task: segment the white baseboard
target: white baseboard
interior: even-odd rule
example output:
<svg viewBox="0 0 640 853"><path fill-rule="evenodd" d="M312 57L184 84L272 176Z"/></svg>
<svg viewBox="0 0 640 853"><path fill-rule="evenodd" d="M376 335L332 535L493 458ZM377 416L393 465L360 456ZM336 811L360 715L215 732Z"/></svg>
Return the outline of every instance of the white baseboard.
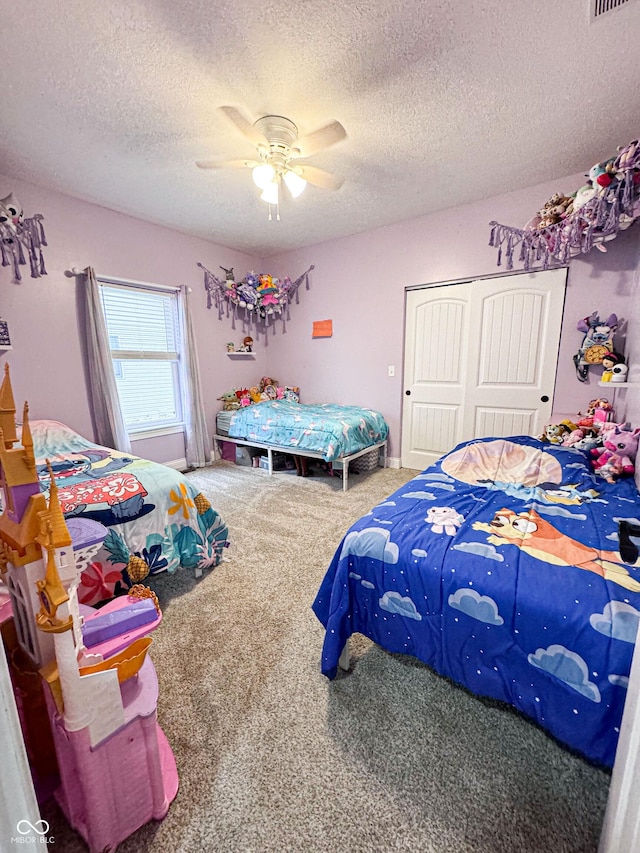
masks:
<svg viewBox="0 0 640 853"><path fill-rule="evenodd" d="M401 458L397 457L387 457L387 468L401 469Z"/></svg>
<svg viewBox="0 0 640 853"><path fill-rule="evenodd" d="M186 458L182 458L175 460L169 461L162 463L166 466L179 471L186 471L188 467L187 464ZM209 455L209 464L213 463L217 458L221 458L212 450Z"/></svg>
<svg viewBox="0 0 640 853"><path fill-rule="evenodd" d="M166 466L180 471L184 471L187 467L186 458L182 458L177 460L169 461L162 463Z"/></svg>

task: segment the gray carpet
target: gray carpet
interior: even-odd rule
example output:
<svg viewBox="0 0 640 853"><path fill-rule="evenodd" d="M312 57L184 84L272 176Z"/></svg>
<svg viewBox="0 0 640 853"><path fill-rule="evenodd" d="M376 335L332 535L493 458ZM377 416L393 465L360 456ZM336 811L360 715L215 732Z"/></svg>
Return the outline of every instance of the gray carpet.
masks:
<svg viewBox="0 0 640 853"><path fill-rule="evenodd" d="M318 672L323 630L309 608L333 553L349 524L410 478L412 472L386 469L352 477L349 491L343 494L339 478L275 475L221 461L209 469L188 475L229 523L232 544L223 563L196 582L187 570L153 579L165 614L150 651L160 680L159 718L175 753L182 784L164 822L147 824L117 848L124 853L143 851L292 851L362 853L369 851L429 851L463 853L596 851L610 776L568 752L537 727L507 707L475 697L410 658L391 656L360 636L352 644L354 670L330 683ZM51 821L56 850L74 853L85 848L52 804L42 814Z"/></svg>

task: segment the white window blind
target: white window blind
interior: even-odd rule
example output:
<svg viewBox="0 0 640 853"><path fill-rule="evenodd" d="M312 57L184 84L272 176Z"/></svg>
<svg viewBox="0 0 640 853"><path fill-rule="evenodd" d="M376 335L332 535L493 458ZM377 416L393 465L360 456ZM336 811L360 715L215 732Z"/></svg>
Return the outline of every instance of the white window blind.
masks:
<svg viewBox="0 0 640 853"><path fill-rule="evenodd" d="M139 288L132 286L100 283L101 296L122 412L127 429L132 432L182 425L180 374L181 341L179 331L177 296L175 292Z"/></svg>

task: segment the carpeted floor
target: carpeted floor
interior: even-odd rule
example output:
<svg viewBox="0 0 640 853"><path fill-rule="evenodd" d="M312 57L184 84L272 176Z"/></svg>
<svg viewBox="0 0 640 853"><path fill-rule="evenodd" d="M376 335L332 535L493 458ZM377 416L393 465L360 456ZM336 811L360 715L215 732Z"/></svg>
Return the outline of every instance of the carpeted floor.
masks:
<svg viewBox="0 0 640 853"><path fill-rule="evenodd" d="M343 493L340 479L276 474L219 461L213 467L188 475L229 523L232 545L223 564L197 581L185 570L153 579L165 615L150 650L160 681L159 719L175 752L181 783L177 797L163 822L147 824L117 848L123 853L188 851L362 853L366 851L434 851L440 853L596 852L610 776L560 747L541 730L507 707L472 696L412 659L392 656L360 637L352 643L353 671L330 683L318 672L323 630L309 608L328 564L348 525L410 478L412 471L387 469L350 477L350 491ZM57 850L69 853L86 849L52 803L43 808Z"/></svg>

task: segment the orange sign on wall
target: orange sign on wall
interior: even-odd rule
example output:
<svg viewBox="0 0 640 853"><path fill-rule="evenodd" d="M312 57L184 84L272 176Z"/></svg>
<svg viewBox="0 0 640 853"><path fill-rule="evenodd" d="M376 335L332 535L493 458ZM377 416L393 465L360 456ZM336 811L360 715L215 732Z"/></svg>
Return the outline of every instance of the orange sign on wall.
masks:
<svg viewBox="0 0 640 853"><path fill-rule="evenodd" d="M328 320L316 321L313 322L313 331L312 336L313 338L328 337L332 337L332 320Z"/></svg>

